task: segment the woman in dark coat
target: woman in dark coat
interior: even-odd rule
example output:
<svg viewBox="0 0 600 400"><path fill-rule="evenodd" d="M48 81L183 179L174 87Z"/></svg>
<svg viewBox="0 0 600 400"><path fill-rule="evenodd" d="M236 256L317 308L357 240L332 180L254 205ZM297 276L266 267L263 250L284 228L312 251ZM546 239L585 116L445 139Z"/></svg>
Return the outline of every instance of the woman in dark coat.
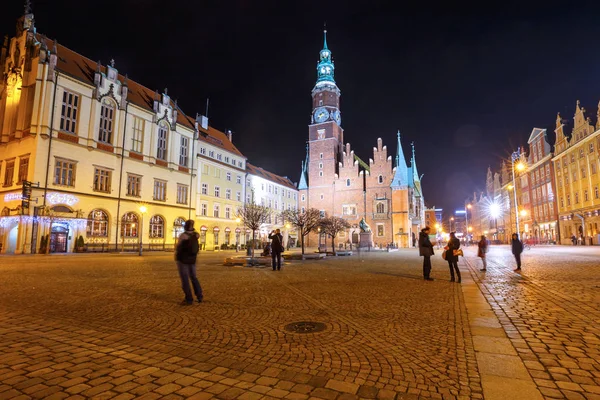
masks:
<svg viewBox="0 0 600 400"><path fill-rule="evenodd" d="M433 278L430 278L431 264L431 258L434 254L433 246L429 238L430 227L426 227L422 229L419 235L419 254L424 257L423 264L423 273L424 279L429 281L433 281Z"/></svg>
<svg viewBox="0 0 600 400"><path fill-rule="evenodd" d="M512 235L511 248L512 246L512 252L514 256L516 261L517 267L514 271L516 272L520 272L521 270L521 254L523 251L523 244L519 239L519 238L518 234L514 233Z"/></svg>
<svg viewBox="0 0 600 400"><path fill-rule="evenodd" d="M446 259L449 265L451 280L450 278L451 283L455 281L455 271L457 276L457 282L461 284L461 275L457 264L458 262L458 255L454 256L454 251L460 249L460 240L455 236L455 232L450 232L450 238L447 245L446 255Z"/></svg>

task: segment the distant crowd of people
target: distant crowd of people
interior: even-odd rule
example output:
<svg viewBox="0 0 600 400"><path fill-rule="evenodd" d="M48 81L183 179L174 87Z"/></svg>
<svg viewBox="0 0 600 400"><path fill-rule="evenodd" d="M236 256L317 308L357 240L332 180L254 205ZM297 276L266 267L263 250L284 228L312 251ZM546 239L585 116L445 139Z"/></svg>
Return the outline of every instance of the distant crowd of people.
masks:
<svg viewBox="0 0 600 400"><path fill-rule="evenodd" d="M458 259L463 253L461 249L461 242L456 236L456 232L451 232L449 240L443 248L442 257L448 262L450 277L450 281L461 283L461 275L458 266ZM434 254L434 247L430 239L430 228L426 227L420 231L418 241L419 255L423 257L423 278L428 281L433 281L431 275L431 258ZM511 251L514 256L517 268L513 271L521 272L521 255L524 249L524 246L517 233L513 233L511 241ZM482 267L480 271L485 272L487 269L487 254L489 251L489 241L485 235L481 235L481 239L477 242L478 250L477 255L482 261ZM438 249L442 247L442 238L439 234L436 238ZM466 239L462 244L470 242Z"/></svg>

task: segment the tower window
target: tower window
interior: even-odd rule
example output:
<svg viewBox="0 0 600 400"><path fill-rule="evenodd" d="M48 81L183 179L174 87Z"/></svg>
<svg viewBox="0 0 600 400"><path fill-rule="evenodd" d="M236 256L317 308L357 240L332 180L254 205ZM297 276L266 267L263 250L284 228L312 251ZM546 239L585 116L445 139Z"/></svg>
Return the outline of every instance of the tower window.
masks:
<svg viewBox="0 0 600 400"><path fill-rule="evenodd" d="M319 171L319 176L322 177L323 175L323 171Z"/></svg>
<svg viewBox="0 0 600 400"><path fill-rule="evenodd" d="M323 100L319 100L319 106L322 106L323 104Z"/></svg>
<svg viewBox="0 0 600 400"><path fill-rule="evenodd" d="M346 180L346 185L347 187L351 186L351 180L349 179Z"/></svg>
<svg viewBox="0 0 600 400"><path fill-rule="evenodd" d="M323 153L320 153L320 159L323 159Z"/></svg>
<svg viewBox="0 0 600 400"><path fill-rule="evenodd" d="M323 163L319 163L319 168L322 169L323 167Z"/></svg>
<svg viewBox="0 0 600 400"><path fill-rule="evenodd" d="M380 175L378 177L378 183L381 184L383 183L383 177L384 176Z"/></svg>

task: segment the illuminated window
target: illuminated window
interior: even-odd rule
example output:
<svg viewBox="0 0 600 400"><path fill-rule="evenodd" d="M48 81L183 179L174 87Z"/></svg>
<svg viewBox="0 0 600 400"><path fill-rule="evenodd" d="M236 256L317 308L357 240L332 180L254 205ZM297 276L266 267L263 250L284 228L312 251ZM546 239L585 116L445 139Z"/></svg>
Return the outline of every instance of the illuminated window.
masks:
<svg viewBox="0 0 600 400"><path fill-rule="evenodd" d="M72 161L64 160L60 159L56 159L55 166L55 175L54 184L68 186L73 187L75 178L76 167L76 163Z"/></svg>
<svg viewBox="0 0 600 400"><path fill-rule="evenodd" d="M129 212L124 215L122 219L121 226L121 237L138 237L138 218L135 213Z"/></svg>
<svg viewBox="0 0 600 400"><path fill-rule="evenodd" d="M99 209L95 209L90 212L88 216L86 232L86 237L108 237L108 221L109 221L107 213L104 211Z"/></svg>
<svg viewBox="0 0 600 400"><path fill-rule="evenodd" d="M163 238L164 236L164 218L158 215L154 215L150 220L150 224L149 237L152 238Z"/></svg>
<svg viewBox="0 0 600 400"><path fill-rule="evenodd" d="M19 165L18 176L17 184L21 184L23 181L27 181L28 175L28 173L29 157L21 157L19 161Z"/></svg>

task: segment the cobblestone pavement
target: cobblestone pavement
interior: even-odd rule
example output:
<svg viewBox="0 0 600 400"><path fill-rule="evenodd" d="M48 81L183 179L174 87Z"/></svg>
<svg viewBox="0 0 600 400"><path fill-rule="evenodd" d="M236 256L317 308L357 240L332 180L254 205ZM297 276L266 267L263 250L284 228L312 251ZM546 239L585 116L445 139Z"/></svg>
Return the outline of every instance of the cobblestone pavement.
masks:
<svg viewBox="0 0 600 400"><path fill-rule="evenodd" d="M500 321L542 394L549 399L600 399L600 248L586 246L561 247L553 246L538 246L524 252L522 272L518 274L511 271L516 266L508 247L498 246L489 253L487 272L480 272L480 261L473 257L468 257L469 269Z"/></svg>
<svg viewBox="0 0 600 400"><path fill-rule="evenodd" d="M392 253L371 253L325 260L290 263L277 273L267 268L241 268L220 266L224 254L203 254L199 261L199 275L205 294L205 303L181 307L182 295L172 255L85 255L1 257L0 265L0 398L84 399L181 398L257 399L261 398L314 399L392 398L482 399L483 391L461 286L448 282L447 264L436 255L432 282L423 281L415 249ZM591 248L535 248L525 255L522 275L513 274L507 248L493 248L488 273L480 273L467 249L467 263L461 262L463 270L469 269L545 397L600 399L599 332L598 252ZM320 321L327 327L323 332L303 334L288 332L284 326L297 321Z"/></svg>

